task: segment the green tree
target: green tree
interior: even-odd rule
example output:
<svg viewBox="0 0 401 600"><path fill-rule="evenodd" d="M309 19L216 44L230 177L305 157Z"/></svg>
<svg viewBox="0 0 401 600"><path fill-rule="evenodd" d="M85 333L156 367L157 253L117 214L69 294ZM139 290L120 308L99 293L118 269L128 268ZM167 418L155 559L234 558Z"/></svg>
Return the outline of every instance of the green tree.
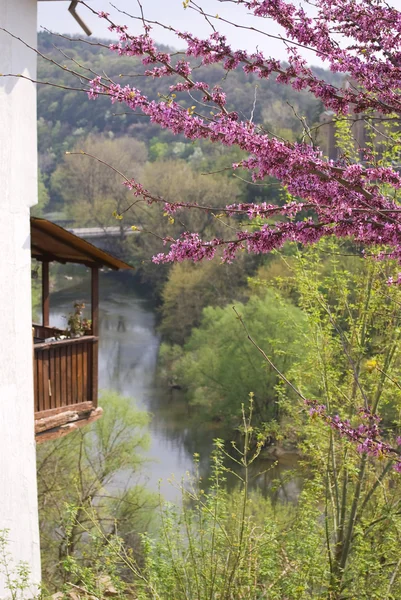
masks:
<svg viewBox="0 0 401 600"><path fill-rule="evenodd" d="M145 452L149 443L147 428L149 417L146 413L135 408L130 400L120 397L115 393L107 392L100 397L100 404L104 409L103 417L90 426L80 429L64 438L39 446L37 462L43 577L48 586L55 587L64 579L63 562L72 557L87 566L96 561L99 548L91 544L90 533L96 525L101 528L104 544L110 534L114 533L118 522L118 530L129 546L138 550L139 533L148 529L153 509L156 502L154 496L138 481L146 462ZM118 474L123 472L126 485L118 484Z"/></svg>
<svg viewBox="0 0 401 600"><path fill-rule="evenodd" d="M280 418L280 407L276 387L278 383L278 377L274 370L264 363L257 349L250 344L239 321L230 305L223 308L208 307L204 310L200 327L193 330L182 355L173 365L172 373L176 380L185 387L190 403L196 407L197 419L217 419L223 421L228 430L237 426L241 405L251 391L254 395L254 412L256 423L260 424L267 421ZM267 290L262 297L251 297L246 304L236 304L236 309L242 316L251 335L255 336L278 368L285 373L302 355L307 339L308 330L306 318L300 309L283 299L279 293L272 290ZM163 359L168 360L169 350L164 346Z"/></svg>
<svg viewBox="0 0 401 600"><path fill-rule="evenodd" d="M401 394L398 382L401 374L400 334L399 309L401 294L399 287L383 285L396 269L396 265L353 256L343 256L341 244L331 239L307 250L289 265L303 312L308 318L310 332L301 362L293 364L287 375L305 397L318 400L330 416L338 415L340 422L348 419L351 427L363 426L370 419L366 415L380 413L384 419L381 425L392 440L400 427ZM304 412L295 411L292 395L286 408L284 398L281 406L302 434L300 447L307 461L311 474L322 481L321 500L326 533L325 548L329 571L324 587L328 598L335 600L346 598L370 599L395 598L400 594L399 549L401 530L400 510L401 492L400 476L393 471L393 461L378 452L378 460L357 449L356 445L329 428L318 416L305 422Z"/></svg>
<svg viewBox="0 0 401 600"><path fill-rule="evenodd" d="M146 161L147 153L145 145L141 142L128 138L108 138L104 136L90 135L83 141L76 144L71 155L67 155L51 176L51 188L63 201L66 212L78 226L92 226L103 227L120 225L121 235L121 240L124 240L124 228L126 224L115 217L127 210L134 200L132 194L123 184L123 180L120 175L95 159L82 154L81 150L99 159L127 176L137 176Z"/></svg>
<svg viewBox="0 0 401 600"><path fill-rule="evenodd" d="M42 217L45 210L50 200L50 196L45 184L43 174L39 169L38 174L38 204L31 208L31 215L37 217Z"/></svg>
<svg viewBox="0 0 401 600"><path fill-rule="evenodd" d="M156 254L165 250L162 239L167 235L175 236L185 231L189 231L194 228L202 234L214 236L218 231L226 230L225 220L218 217L218 208L229 202L237 200L242 192L239 182L218 174L211 176L205 176L193 169L191 165L182 160L167 160L161 161L149 162L145 165L142 176L143 184L156 195L162 194L168 200L180 203L188 203L216 207L216 212L212 214L207 214L203 211L194 209L193 211L177 210L176 214L172 217L162 213L156 205L141 205L141 210L135 213L134 217L129 214L129 219L136 218L134 225L144 229L138 236L131 236L127 241L129 253L138 268L138 272L143 282L149 285L152 293L159 299L163 285L168 277L169 266L156 265L151 262L151 257Z"/></svg>
<svg viewBox="0 0 401 600"><path fill-rule="evenodd" d="M243 301L247 297L246 274L251 271L251 261L244 256L232 264L222 264L217 261L209 261L198 264L188 263L178 263L171 268L168 279L163 288L162 299L160 331L170 343L183 345L189 337L193 328L200 325L203 309L209 306L225 306L229 301L236 300Z"/></svg>

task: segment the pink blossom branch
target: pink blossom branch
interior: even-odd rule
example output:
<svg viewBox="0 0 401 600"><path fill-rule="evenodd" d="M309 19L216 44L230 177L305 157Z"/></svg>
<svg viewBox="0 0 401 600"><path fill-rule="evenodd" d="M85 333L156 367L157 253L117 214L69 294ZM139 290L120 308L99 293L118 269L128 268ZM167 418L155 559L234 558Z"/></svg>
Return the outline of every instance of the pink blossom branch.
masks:
<svg viewBox="0 0 401 600"><path fill-rule="evenodd" d="M145 34L130 37L125 26L116 26L105 12L100 17L107 19L112 30L118 33L121 42L112 45L111 49L125 55L141 56L144 64L161 65L145 72L150 77L179 76L183 81L170 87L175 91L201 90L204 94L203 101L213 101L221 110L210 119L195 113L193 109L184 109L173 97L157 102L151 101L137 89L104 81L100 76L91 81L90 98L96 98L98 94L108 94L113 103L122 103L132 110L141 112L162 127L193 140L204 139L229 146L236 145L249 154L248 158L233 167L251 170L254 180L261 180L268 175L278 179L292 195L303 200L290 209L286 206L271 213L292 218L299 217L306 204L315 217L304 222L266 225L257 233L241 232L233 243L221 240L203 241L196 235L187 233L180 239L174 241L171 249L164 259L159 255L154 260L181 260L188 258L212 257L217 247L223 244L229 246L224 258L231 260L239 247L247 247L250 252L269 252L275 244L278 248L287 240L310 244L324 235L335 235L339 237L351 237L359 242L372 245L389 245L392 258L401 259L399 205L382 193L383 185L399 190L401 186L400 174L390 167L346 165L325 160L319 151L307 144L291 144L260 132L258 127L248 121L239 121L237 113L228 113L225 107L225 95L218 87L209 92L205 83L195 81L190 77L191 69L189 63L181 60L173 64L169 54L158 51L149 34L150 26L144 21ZM241 53L234 58L223 37L214 32L207 41L196 40L192 35L178 33L188 44L187 55L202 56L205 63L223 62L225 70L232 70L242 60L249 60ZM383 107L383 101L367 93L357 94L345 91L341 101L348 102L347 93L359 98L366 108L369 97L377 110L384 112L395 109L398 99L393 93L393 106ZM270 9L275 15L281 2L251 3L255 11L263 6L263 11ZM299 83L307 72L305 65L292 63L293 76ZM337 90L324 88L333 102L338 98ZM300 35L298 24L292 23L292 35ZM286 11L280 13L281 20L294 11L287 6ZM262 58L254 55L252 69ZM306 31L312 22L306 18ZM335 43L330 51L338 52Z"/></svg>

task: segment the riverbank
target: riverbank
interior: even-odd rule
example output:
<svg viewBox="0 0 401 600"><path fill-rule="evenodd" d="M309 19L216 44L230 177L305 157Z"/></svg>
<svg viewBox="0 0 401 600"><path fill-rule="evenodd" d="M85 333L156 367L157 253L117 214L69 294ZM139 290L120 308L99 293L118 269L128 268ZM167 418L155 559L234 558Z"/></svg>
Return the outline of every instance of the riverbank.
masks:
<svg viewBox="0 0 401 600"><path fill-rule="evenodd" d="M171 389L157 378L157 373L160 336L157 331L155 311L144 298L135 293L124 277L119 274L102 273L100 279L100 313L99 390L112 390L131 399L140 408L149 412L152 418L150 424L151 446L148 453L150 461L146 474L147 484L151 490L159 490L167 500L176 500L180 492L166 481L173 476L178 482L185 474L192 471L194 452L201 456L200 466L203 476L207 478L209 471L209 458L213 445L213 439L221 435L220 423L208 423L202 426L192 418L192 414L180 391ZM298 475L287 482L287 474L293 469L297 470L297 458L295 454L291 457L267 456L260 459L254 474L254 487L259 489L263 495L270 495L274 498L294 500L301 484ZM77 285L72 285L66 280L67 286L62 289L63 279L59 278L58 289L51 294L51 323L59 327L65 327L65 318L71 310L74 300L87 301L89 297L89 275L84 272L77 276ZM124 473L120 473L115 485L123 487L125 483ZM277 492L277 483L282 480L282 491Z"/></svg>

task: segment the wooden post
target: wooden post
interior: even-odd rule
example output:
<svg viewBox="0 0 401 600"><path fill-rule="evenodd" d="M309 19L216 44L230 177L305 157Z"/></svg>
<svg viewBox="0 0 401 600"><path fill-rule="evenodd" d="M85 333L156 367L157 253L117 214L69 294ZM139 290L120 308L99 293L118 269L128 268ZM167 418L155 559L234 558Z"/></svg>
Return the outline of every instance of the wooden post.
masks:
<svg viewBox="0 0 401 600"><path fill-rule="evenodd" d="M98 312L99 306L99 269L96 267L91 267L91 308L92 330L92 335L98 338L99 332L99 316ZM92 398L93 406L97 408L98 398L98 339L93 341L92 354Z"/></svg>
<svg viewBox="0 0 401 600"><path fill-rule="evenodd" d="M47 328L49 325L50 301L49 292L49 261L43 261L42 264L42 325Z"/></svg>

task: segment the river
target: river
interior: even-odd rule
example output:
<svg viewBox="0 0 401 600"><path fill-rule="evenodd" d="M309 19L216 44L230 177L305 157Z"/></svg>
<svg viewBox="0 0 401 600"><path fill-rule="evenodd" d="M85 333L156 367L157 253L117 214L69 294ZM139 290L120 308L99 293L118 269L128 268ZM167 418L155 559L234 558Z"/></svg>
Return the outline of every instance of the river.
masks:
<svg viewBox="0 0 401 600"><path fill-rule="evenodd" d="M111 278L101 273L100 285L99 390L115 390L122 395L130 398L139 407L150 412L152 417L149 429L152 443L148 453L150 460L146 468L147 485L154 490L160 488L164 498L176 501L179 491L167 481L173 475L179 482L186 472L191 472L193 452L201 455L201 469L206 473L213 440L219 434L215 426L198 427L194 425L181 392L162 386L156 376L160 337L157 332L155 313L146 300L133 292L125 283L124 276ZM258 468L263 474L254 476L254 486L260 488L262 493L282 501L294 501L298 495L302 480L298 474L287 478L289 471L297 467L297 457L290 452L279 457L278 463L269 458L259 461ZM83 300L89 307L90 291L89 276L84 276L75 286L70 280L66 289L51 294L50 324L63 328L66 324L65 316L72 312L73 301Z"/></svg>

